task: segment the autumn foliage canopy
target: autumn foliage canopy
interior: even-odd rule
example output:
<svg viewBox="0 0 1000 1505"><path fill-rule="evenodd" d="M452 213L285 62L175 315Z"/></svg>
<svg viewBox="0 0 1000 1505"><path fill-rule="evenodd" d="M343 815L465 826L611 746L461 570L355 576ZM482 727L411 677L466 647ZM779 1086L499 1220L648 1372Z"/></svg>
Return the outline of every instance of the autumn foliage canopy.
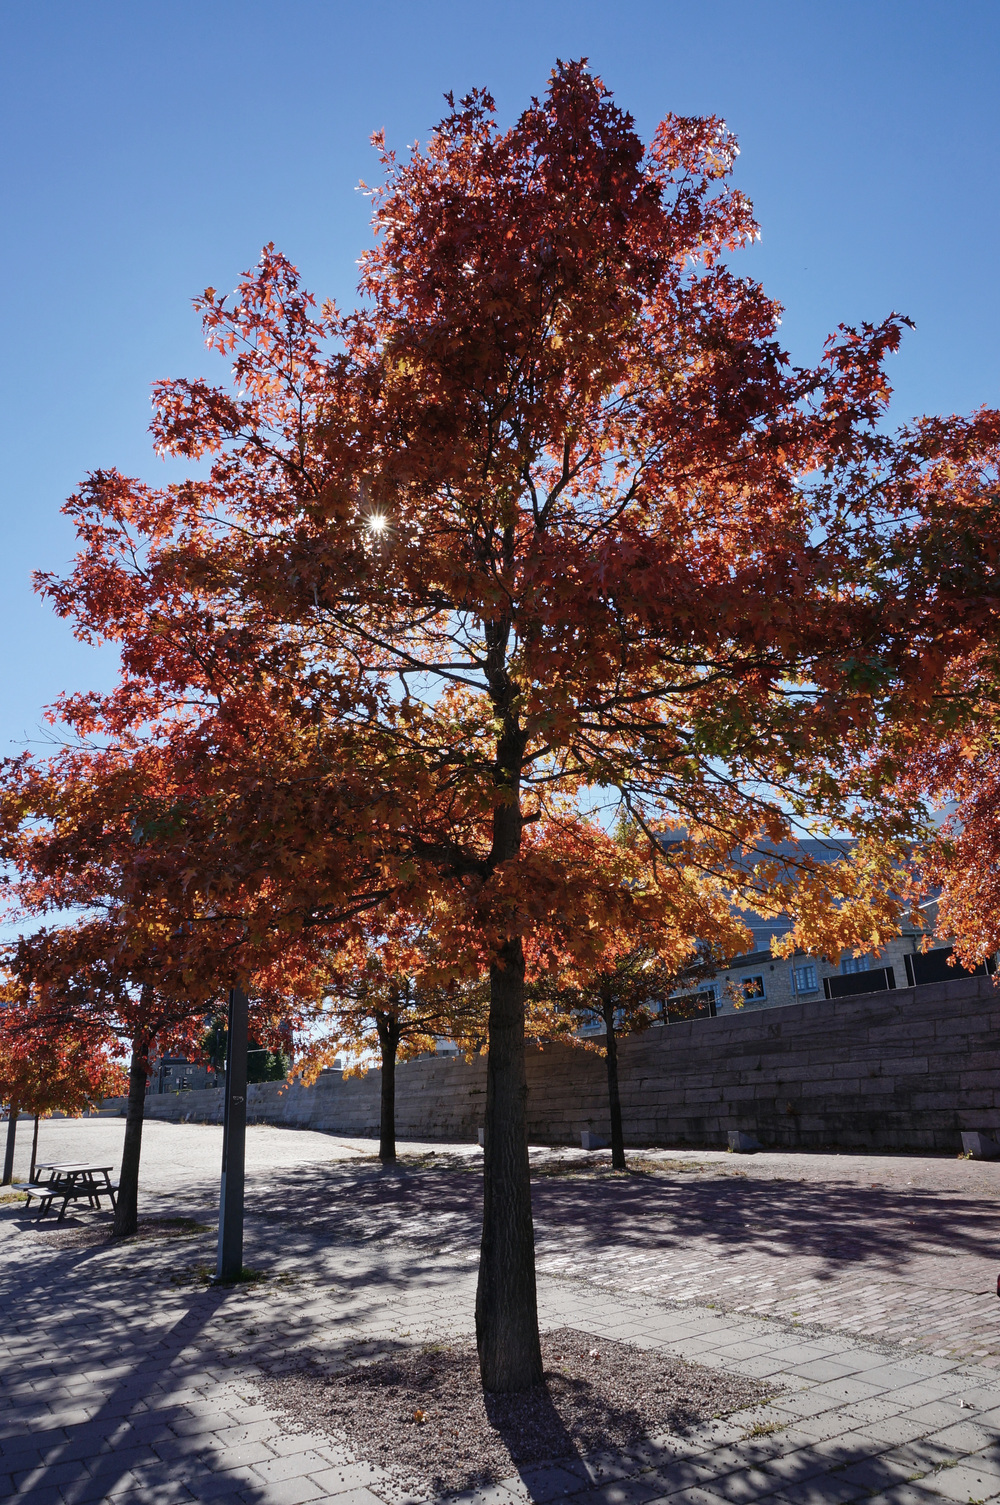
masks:
<svg viewBox="0 0 1000 1505"><path fill-rule="evenodd" d="M557 66L546 93L504 130L487 92L472 92L403 161L377 137L382 169L356 310L317 305L273 246L230 296L209 287L199 301L209 345L232 362L232 381L172 380L156 386L153 433L159 451L200 463L185 483L155 488L111 470L94 473L68 505L82 548L71 575L39 584L80 635L121 646L122 679L111 695L68 697L57 712L85 743L79 810L66 825L77 873L112 845L117 910L138 965L153 945L185 979L271 968L387 932L397 915L425 931L458 977L474 963L490 976L485 1224L477 1322L486 1387L519 1388L539 1377L523 1105L524 988L534 968L595 969L604 948L649 905L683 952L692 918L735 898L796 917L795 942L832 953L891 935L905 899L897 870L919 821L920 793L899 780L907 726L936 724L955 698L951 669L996 629L995 414L886 433L887 361L907 320L839 329L814 368L793 366L779 344L779 306L734 267L757 233L749 201L729 182L737 145L720 119L667 116L647 143L582 62ZM643 839L641 888L594 857L593 809L610 799ZM775 843L805 828L856 834L856 860L823 868L774 858ZM62 794L62 772L26 761L10 773L7 824L24 842L23 814Z"/></svg>

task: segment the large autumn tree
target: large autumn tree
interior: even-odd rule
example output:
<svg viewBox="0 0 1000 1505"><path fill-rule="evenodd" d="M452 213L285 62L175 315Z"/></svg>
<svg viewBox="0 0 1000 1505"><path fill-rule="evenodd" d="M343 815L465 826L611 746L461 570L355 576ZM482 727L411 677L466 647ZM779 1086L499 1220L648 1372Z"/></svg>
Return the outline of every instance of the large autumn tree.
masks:
<svg viewBox="0 0 1000 1505"><path fill-rule="evenodd" d="M288 262L270 247L232 298L208 289L200 302L210 345L235 359L231 387L180 380L159 385L154 435L161 450L209 460L208 474L161 490L103 471L70 503L84 546L72 577L42 584L79 631L126 644L125 674L176 683L179 644L188 667L248 643L265 673L287 686L301 723L355 738L382 796L366 849L388 903L431 915L442 947L475 946L489 959L490 1001L484 1216L476 1321L483 1382L488 1390L524 1389L540 1379L525 1111L525 940L551 921L591 959L621 904L621 888L585 893L578 869L528 832L596 790L610 791L646 836L650 864L680 863L729 878L735 896L770 894L825 951L894 922L890 867L914 812L884 797L875 740L885 726L934 713L942 661L965 650L995 617L991 543L972 540L968 575L927 582L912 540L930 548L935 525L913 483L924 457L882 431L889 391L883 368L905 320L839 331L814 369L792 367L777 341L779 307L732 260L757 234L749 202L728 184L737 146L721 120L666 117L647 144L582 62L557 66L546 93L504 131L486 92L470 94L402 161L380 143L384 180L373 194L375 245L362 260L362 306L350 315L312 304ZM792 870L765 855L785 836L819 821L865 837L855 867ZM665 852L655 839L664 820L687 833Z"/></svg>

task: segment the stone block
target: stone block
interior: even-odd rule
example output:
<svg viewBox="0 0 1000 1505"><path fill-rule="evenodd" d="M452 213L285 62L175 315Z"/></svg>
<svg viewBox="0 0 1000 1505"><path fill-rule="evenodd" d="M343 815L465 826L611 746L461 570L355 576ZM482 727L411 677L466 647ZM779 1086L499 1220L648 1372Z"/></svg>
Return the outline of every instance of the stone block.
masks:
<svg viewBox="0 0 1000 1505"><path fill-rule="evenodd" d="M960 1096L961 1106L967 1112L977 1110L992 1110L997 1104L997 1094L995 1090L979 1088L971 1091L963 1091ZM952 1093L950 1096L953 1106L959 1101L958 1094Z"/></svg>
<svg viewBox="0 0 1000 1505"><path fill-rule="evenodd" d="M991 1135L978 1131L966 1132L961 1134L963 1153L972 1154L972 1158L985 1160L1000 1158L1000 1145Z"/></svg>
<svg viewBox="0 0 1000 1505"><path fill-rule="evenodd" d="M607 1148L609 1144L609 1140L589 1130L585 1130L581 1132L581 1145L584 1150L591 1151Z"/></svg>
<svg viewBox="0 0 1000 1505"><path fill-rule="evenodd" d="M728 1135L728 1148L730 1152L739 1153L752 1153L762 1148L755 1135L741 1130L729 1130Z"/></svg>

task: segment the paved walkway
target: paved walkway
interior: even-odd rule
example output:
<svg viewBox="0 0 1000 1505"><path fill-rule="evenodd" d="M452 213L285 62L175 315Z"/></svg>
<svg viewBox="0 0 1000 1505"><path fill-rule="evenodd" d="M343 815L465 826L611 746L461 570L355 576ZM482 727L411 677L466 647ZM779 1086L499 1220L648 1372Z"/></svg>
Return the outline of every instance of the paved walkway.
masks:
<svg viewBox="0 0 1000 1505"><path fill-rule="evenodd" d="M475 1497L479 1505L568 1496L577 1505L638 1505L660 1499L704 1505L764 1499L783 1505L873 1498L905 1504L1000 1499L1000 1382L992 1363L1000 1354L996 1295L973 1290L988 1267L995 1283L996 1220L987 1194L997 1168L966 1163L838 1157L759 1157L735 1166L732 1157L675 1156L655 1175L606 1179L567 1155L543 1158L536 1187L542 1325L572 1325L786 1385L771 1407L707 1426L691 1438L658 1439L629 1453L525 1473ZM258 1360L324 1358L471 1330L477 1209L476 1153L436 1154L391 1177L360 1156L372 1146L252 1128L247 1262L269 1273L262 1283L220 1292L203 1284L213 1256L211 1232L111 1248L99 1243L93 1214L56 1233L35 1233L15 1207L1 1209L0 1490L36 1505L207 1500L284 1505L333 1498L341 1505L398 1505L389 1480L331 1439L293 1431L259 1401L253 1385ZM211 1128L150 1124L146 1207L156 1215L212 1216ZM849 1335L865 1282L880 1286L889 1322L900 1290L958 1292L970 1305L957 1316L912 1323L902 1343ZM114 1124L44 1124L61 1154L90 1158ZM800 1275L830 1293L807 1309L810 1293L790 1290ZM977 1362L959 1352L970 1321L980 1333ZM726 1309L771 1301L781 1317Z"/></svg>

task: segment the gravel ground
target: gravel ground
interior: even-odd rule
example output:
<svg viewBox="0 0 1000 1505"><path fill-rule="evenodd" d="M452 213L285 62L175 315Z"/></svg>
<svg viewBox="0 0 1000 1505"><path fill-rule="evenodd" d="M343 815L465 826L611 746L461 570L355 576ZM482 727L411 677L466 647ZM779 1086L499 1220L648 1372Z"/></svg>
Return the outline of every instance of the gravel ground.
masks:
<svg viewBox="0 0 1000 1505"><path fill-rule="evenodd" d="M517 1395L483 1396L474 1344L468 1341L420 1347L334 1373L302 1368L266 1375L257 1381L263 1400L292 1423L349 1444L360 1457L385 1469L400 1492L423 1497L485 1486L511 1476L519 1467L627 1446L653 1434L680 1433L699 1422L767 1401L774 1387L643 1349L564 1328L542 1336L544 1384Z"/></svg>
<svg viewBox="0 0 1000 1505"><path fill-rule="evenodd" d="M104 1212L78 1221L69 1216L61 1227L54 1218L49 1222L34 1223L26 1230L28 1236L52 1248L82 1249L103 1247L125 1249L137 1240L187 1238L211 1231L210 1226L189 1218L141 1219L135 1234L118 1241L112 1240L113 1213Z"/></svg>

